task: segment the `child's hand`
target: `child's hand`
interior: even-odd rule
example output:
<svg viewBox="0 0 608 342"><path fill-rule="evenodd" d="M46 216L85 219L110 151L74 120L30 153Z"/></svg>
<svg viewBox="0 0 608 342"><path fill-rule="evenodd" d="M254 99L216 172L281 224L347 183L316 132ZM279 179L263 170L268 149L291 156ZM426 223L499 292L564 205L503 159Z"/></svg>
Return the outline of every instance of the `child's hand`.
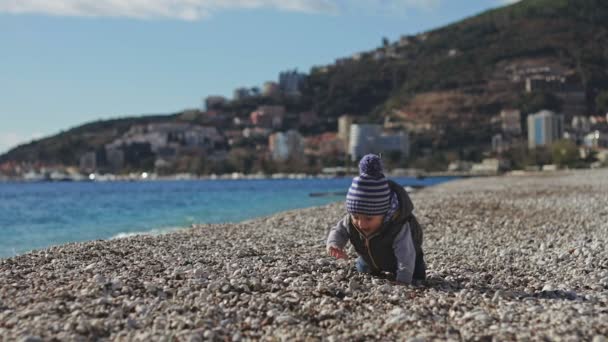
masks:
<svg viewBox="0 0 608 342"><path fill-rule="evenodd" d="M348 257L346 253L341 249L333 246L328 246L327 249L327 251L329 255L339 259L348 259Z"/></svg>

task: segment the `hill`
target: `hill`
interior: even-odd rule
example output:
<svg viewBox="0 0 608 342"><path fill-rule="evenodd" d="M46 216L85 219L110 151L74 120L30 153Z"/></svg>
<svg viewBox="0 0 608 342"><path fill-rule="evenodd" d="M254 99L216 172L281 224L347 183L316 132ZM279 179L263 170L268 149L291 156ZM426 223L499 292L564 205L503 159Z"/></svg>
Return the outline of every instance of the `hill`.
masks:
<svg viewBox="0 0 608 342"><path fill-rule="evenodd" d="M476 141L475 129L488 132L492 117L505 107L519 108L527 112L547 106L564 111L561 101L534 103L540 92L525 92L525 77L539 78L543 76L563 79L571 93L578 92L584 94L582 104L566 115L582 114L586 115L593 111L594 97L600 90L608 88L607 60L608 52L608 3L597 0L525 0L516 4L493 10L435 30L414 36L404 37L398 42L386 44L374 50L344 61L339 65L313 70L308 80L307 94L324 115L335 116L345 113L365 116L372 112L372 119L380 119L388 116L429 123L439 130L454 128L470 130L469 139ZM451 145L448 134L440 147Z"/></svg>

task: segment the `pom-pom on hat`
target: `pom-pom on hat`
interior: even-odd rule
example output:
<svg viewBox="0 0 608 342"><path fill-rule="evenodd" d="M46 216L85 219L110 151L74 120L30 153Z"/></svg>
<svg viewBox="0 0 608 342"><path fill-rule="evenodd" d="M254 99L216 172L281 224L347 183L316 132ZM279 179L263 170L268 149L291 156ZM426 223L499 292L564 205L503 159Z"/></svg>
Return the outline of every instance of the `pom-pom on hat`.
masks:
<svg viewBox="0 0 608 342"><path fill-rule="evenodd" d="M354 178L347 194L346 201L346 208L348 213L353 214L359 214L372 216L377 215L384 215L390 209L390 191L388 182L383 173L383 169L381 160L379 156L372 154L368 154L361 159L359 165L360 175Z"/></svg>

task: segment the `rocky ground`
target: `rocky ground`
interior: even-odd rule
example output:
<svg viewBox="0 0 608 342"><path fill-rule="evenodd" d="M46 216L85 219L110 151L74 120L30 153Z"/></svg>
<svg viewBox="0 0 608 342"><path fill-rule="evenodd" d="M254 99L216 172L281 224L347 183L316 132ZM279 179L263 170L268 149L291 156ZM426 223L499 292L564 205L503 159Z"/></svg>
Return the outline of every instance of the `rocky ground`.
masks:
<svg viewBox="0 0 608 342"><path fill-rule="evenodd" d="M354 272L354 251L349 262L325 256L324 236L329 228L343 215L343 203L289 212L236 224L202 225L186 231L159 236L140 236L123 239L63 245L0 261L0 340L155 340L178 341L218 340L414 340L578 340L607 341L608 321L608 169L525 176L471 179L449 183L412 194L416 213L425 230L424 247L428 265L428 281L410 286L392 286L385 280Z"/></svg>

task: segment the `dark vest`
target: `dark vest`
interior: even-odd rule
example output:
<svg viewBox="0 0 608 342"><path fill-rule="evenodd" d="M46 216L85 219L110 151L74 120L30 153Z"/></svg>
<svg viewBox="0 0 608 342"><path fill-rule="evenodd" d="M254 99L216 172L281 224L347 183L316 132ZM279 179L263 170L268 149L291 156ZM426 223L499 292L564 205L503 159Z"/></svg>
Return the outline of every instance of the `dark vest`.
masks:
<svg viewBox="0 0 608 342"><path fill-rule="evenodd" d="M410 225L410 231L416 252L416 259L414 273L414 279L425 279L425 269L426 269L423 258L422 245L422 230L420 226L412 212L413 205L409 196L403 187L389 180L389 185L392 191L396 193L399 200L400 207L390 220L384 223L378 232L367 238L355 228L349 216L348 225L350 232L350 241L358 253L375 273L382 271L387 272L396 273L397 266L397 262L392 246L403 225L408 221Z"/></svg>

